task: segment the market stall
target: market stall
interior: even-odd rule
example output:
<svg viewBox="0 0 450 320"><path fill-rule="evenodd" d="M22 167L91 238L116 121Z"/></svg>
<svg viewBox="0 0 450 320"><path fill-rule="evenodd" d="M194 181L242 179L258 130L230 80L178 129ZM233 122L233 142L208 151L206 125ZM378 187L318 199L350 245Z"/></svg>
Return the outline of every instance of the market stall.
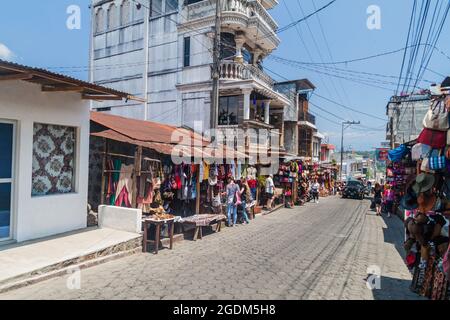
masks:
<svg viewBox="0 0 450 320"><path fill-rule="evenodd" d="M400 207L404 214L405 221L406 239L404 247L407 255L406 262L413 275L411 289L421 295L434 300L450 300L449 281L450 277L449 225L450 203L450 157L449 122L450 100L447 90L440 93L433 96L430 108L423 122L424 128L417 140L409 145L403 145L389 152L390 161L387 171L388 184L392 187L400 203Z"/></svg>
<svg viewBox="0 0 450 320"><path fill-rule="evenodd" d="M229 161L235 164L221 166L209 163L214 161L215 152L224 146L209 147L209 142L191 131L173 127L103 114L93 112L91 116L91 148L90 199L100 198L98 205L104 204L138 209L142 210L144 221L168 221L174 219L176 227L174 232L180 234L183 230L181 226L182 219L205 213L217 215L217 221L221 221L222 212L209 212L204 208L211 208L213 199L212 195L215 184L224 189L226 177L230 174L237 175L240 169L235 160ZM159 236L153 237L154 229L161 229L162 234L170 236L172 225L168 226L164 223L147 223L151 229L150 240L159 242ZM172 143L172 134L177 130L193 139L188 143ZM174 164L173 154L179 154L182 160ZM193 155L200 157L200 161L194 161ZM220 154L229 154L225 148ZM217 181L220 175L221 182Z"/></svg>

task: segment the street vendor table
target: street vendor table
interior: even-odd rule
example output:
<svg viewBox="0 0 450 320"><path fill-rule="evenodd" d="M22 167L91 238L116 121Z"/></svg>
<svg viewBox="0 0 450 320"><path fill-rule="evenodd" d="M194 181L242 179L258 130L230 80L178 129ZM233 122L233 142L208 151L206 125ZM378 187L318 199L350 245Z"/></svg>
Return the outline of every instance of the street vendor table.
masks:
<svg viewBox="0 0 450 320"><path fill-rule="evenodd" d="M154 254L158 254L159 249L161 233L161 227L166 224L168 225L169 229L170 246L170 250L174 249L173 248L174 227L175 219L163 220L155 220L148 218L143 220L144 227L143 246L143 252L146 253L147 251L147 245L150 243L154 244L155 248ZM148 229L150 225L154 225L156 230L155 233L155 240L148 240Z"/></svg>
<svg viewBox="0 0 450 320"><path fill-rule="evenodd" d="M202 228L209 226L213 223L217 222L216 232L220 232L221 230L222 221L226 221L226 216L222 214L203 214L199 215L195 215L190 217L184 218L179 223L186 224L195 225L194 237L193 240L202 239Z"/></svg>

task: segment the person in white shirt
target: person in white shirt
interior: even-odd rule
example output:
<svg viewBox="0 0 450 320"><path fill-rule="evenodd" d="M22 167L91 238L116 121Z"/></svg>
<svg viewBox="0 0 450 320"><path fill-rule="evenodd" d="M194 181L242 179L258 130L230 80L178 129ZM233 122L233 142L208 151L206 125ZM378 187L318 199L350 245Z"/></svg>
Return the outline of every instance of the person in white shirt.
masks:
<svg viewBox="0 0 450 320"><path fill-rule="evenodd" d="M266 209L269 210L273 209L272 208L272 204L274 196L274 192L275 186L273 180L273 175L270 175L266 180L265 186L265 190L267 199Z"/></svg>
<svg viewBox="0 0 450 320"><path fill-rule="evenodd" d="M312 192L313 199L315 203L319 203L319 196L320 184L319 184L317 179L315 179L315 180L311 187L311 194Z"/></svg>

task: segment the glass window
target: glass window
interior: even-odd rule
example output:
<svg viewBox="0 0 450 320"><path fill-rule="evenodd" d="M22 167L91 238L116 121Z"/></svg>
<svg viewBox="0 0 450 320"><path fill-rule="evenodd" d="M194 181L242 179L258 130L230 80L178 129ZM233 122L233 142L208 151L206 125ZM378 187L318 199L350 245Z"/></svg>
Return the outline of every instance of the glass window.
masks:
<svg viewBox="0 0 450 320"><path fill-rule="evenodd" d="M125 25L129 23L130 21L130 2L127 0L122 4L121 9L121 25Z"/></svg>
<svg viewBox="0 0 450 320"><path fill-rule="evenodd" d="M162 14L162 0L153 0L152 3L152 16L158 16Z"/></svg>
<svg viewBox="0 0 450 320"><path fill-rule="evenodd" d="M64 194L74 192L74 182L75 174L74 170L75 160L76 136L76 129L72 127L42 124L35 123L34 126L33 149L32 182L32 196L43 196L57 194Z"/></svg>
<svg viewBox="0 0 450 320"><path fill-rule="evenodd" d="M184 40L184 67L186 67L190 66L190 58L191 44L190 37L185 37Z"/></svg>
<svg viewBox="0 0 450 320"><path fill-rule="evenodd" d="M221 33L220 58L223 59L229 59L233 58L236 54L236 48L235 35L230 33Z"/></svg>
<svg viewBox="0 0 450 320"><path fill-rule="evenodd" d="M238 110L239 96L230 96L226 97L220 97L219 110L219 117L218 121L219 125L237 125L238 123Z"/></svg>
<svg viewBox="0 0 450 320"><path fill-rule="evenodd" d="M12 158L13 128L13 124L0 123L0 179L10 179L12 176Z"/></svg>
<svg viewBox="0 0 450 320"><path fill-rule="evenodd" d="M179 10L178 9L178 0L166 0L165 12L167 13L171 12Z"/></svg>
<svg viewBox="0 0 450 320"><path fill-rule="evenodd" d="M96 17L96 32L103 32L105 27L104 13L103 9L100 8L97 12Z"/></svg>
<svg viewBox="0 0 450 320"><path fill-rule="evenodd" d="M11 183L2 183L0 186L0 239L5 239L10 237L10 233L11 211Z"/></svg>
<svg viewBox="0 0 450 320"><path fill-rule="evenodd" d="M117 17L118 19L116 4L115 6L114 4L110 6L108 10L108 21L107 25L108 29L112 29L117 27Z"/></svg>

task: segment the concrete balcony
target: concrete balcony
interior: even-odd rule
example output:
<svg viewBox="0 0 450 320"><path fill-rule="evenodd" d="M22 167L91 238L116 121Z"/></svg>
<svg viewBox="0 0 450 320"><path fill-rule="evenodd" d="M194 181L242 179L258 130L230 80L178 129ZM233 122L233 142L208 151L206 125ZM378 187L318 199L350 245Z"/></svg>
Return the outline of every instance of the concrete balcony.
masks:
<svg viewBox="0 0 450 320"><path fill-rule="evenodd" d="M298 124L301 125L310 127L312 129L317 129L316 124L316 117L313 115L309 113L299 112L299 120Z"/></svg>
<svg viewBox="0 0 450 320"><path fill-rule="evenodd" d="M275 82L271 77L256 67L252 65L247 65L230 61L225 61L221 63L220 74L221 80L254 80L262 83L268 87L273 88Z"/></svg>
<svg viewBox="0 0 450 320"><path fill-rule="evenodd" d="M278 47L280 40L276 33L278 29L278 25L265 8L270 8L275 5L274 1L264 1L261 5L260 1L254 0L222 0L222 27L241 32L244 32L247 39L247 43L252 44L270 52ZM186 29L187 31L207 26L208 25L214 26L215 10L215 6L216 0L206 0L185 6L183 15L187 18L180 26L181 30Z"/></svg>

